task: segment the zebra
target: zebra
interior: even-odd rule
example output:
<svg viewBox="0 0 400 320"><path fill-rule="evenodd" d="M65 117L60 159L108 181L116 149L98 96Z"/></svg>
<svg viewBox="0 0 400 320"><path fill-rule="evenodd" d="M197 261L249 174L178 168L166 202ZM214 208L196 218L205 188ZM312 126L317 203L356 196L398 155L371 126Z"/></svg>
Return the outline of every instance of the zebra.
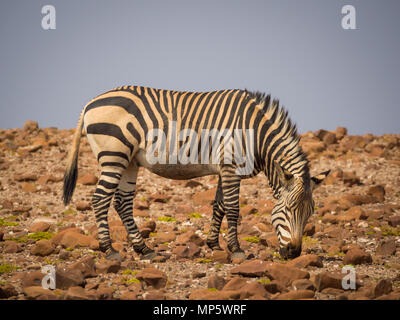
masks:
<svg viewBox="0 0 400 320"><path fill-rule="evenodd" d="M121 260L120 253L112 248L107 219L109 208L114 197L113 204L127 231L131 245L141 259L153 259L156 255L155 251L147 246L133 218L133 200L135 195L138 170L143 167L160 176L180 180L212 175L218 175L218 181L210 227L206 243L211 250L222 250L219 241L221 223L225 215L228 223L227 246L232 258L246 258L245 252L240 248L237 232L239 213L240 180L250 178L264 171L276 201L271 217L279 241L279 251L282 257L291 259L301 254L303 229L314 210L312 191L328 176L329 170L310 178L309 162L299 143L300 138L284 107L279 105L279 100L271 98L270 94L237 89L232 89L204 92L175 91L139 86L123 86L106 92L91 100L82 110L67 160L63 189L63 201L66 206L71 200L77 180L79 148L83 127L93 152L101 168L101 174L92 198L92 203L98 229L99 249L106 254L106 258ZM221 131L225 129L251 129L254 137L252 144L249 148L249 139L243 134L239 138L242 151L249 149L253 156L253 166L250 172L239 172L244 166L236 161L223 162L224 141L216 139L219 149L216 162L203 164L189 163L154 163L146 156L154 141L149 135L150 131L158 129L166 133L166 144L170 146L181 146L184 141L178 141L171 134L170 122L174 122L177 130L190 129L195 132L205 129L215 129ZM186 142L192 143L197 137L189 134L186 138ZM211 156L206 149L202 159ZM204 151L194 148L199 153Z"/></svg>

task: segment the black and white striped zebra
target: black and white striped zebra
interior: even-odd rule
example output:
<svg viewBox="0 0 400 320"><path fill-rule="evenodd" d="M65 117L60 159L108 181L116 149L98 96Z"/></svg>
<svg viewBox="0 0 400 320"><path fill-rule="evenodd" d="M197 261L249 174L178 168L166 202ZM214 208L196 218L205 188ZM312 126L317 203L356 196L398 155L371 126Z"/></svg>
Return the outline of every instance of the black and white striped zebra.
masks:
<svg viewBox="0 0 400 320"><path fill-rule="evenodd" d="M173 179L188 179L209 175L219 175L219 180L213 210L210 232L206 244L213 250L221 249L218 240L222 220L225 215L228 223L228 247L233 257L245 257L237 238L237 225L239 214L239 193L241 180L252 177L262 171L267 175L277 201L272 213L272 223L277 231L281 254L285 257L294 257L300 255L303 230L308 218L315 211L311 191L326 177L328 171L311 179L308 160L300 147L296 129L277 100L271 101L270 96L245 90L225 90L210 92L184 92L156 89L138 86L124 86L107 92L90 101L82 111L69 155L64 181L63 199L65 204L70 203L76 183L79 143L83 126L86 132L89 143L101 167L101 175L92 200L98 228L100 249L106 253L109 259L120 259L119 253L112 248L107 220L108 210L114 195L114 205L126 228L135 251L147 259L155 256L154 251L147 247L134 221L132 212L138 171L139 167L144 167L156 174ZM149 156L155 137L149 133L158 130L165 134L164 142L167 159L176 159L176 152L185 146L191 146L189 154L199 162L178 161L165 163L154 162ZM233 141L233 149L242 153L247 161L239 163L236 158L227 162L225 156L228 142L219 136L210 143L210 148L201 149L197 133L204 131L222 133L240 131ZM251 144L247 134L248 130L253 134ZM251 158L251 170L244 171ZM185 136L178 135L184 130L189 130ZM206 135L202 142L211 138Z"/></svg>

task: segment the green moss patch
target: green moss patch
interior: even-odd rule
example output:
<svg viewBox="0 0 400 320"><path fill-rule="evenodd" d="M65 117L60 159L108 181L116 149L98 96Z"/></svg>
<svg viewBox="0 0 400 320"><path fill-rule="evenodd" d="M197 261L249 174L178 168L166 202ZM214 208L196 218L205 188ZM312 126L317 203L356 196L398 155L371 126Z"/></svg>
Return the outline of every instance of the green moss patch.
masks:
<svg viewBox="0 0 400 320"><path fill-rule="evenodd" d="M166 217L158 217L158 221L169 222L175 222L176 220L175 218L164 216Z"/></svg>
<svg viewBox="0 0 400 320"><path fill-rule="evenodd" d="M250 236L252 237L246 237L242 238L242 239L251 243L259 243L260 241L260 239L259 238L255 236Z"/></svg>

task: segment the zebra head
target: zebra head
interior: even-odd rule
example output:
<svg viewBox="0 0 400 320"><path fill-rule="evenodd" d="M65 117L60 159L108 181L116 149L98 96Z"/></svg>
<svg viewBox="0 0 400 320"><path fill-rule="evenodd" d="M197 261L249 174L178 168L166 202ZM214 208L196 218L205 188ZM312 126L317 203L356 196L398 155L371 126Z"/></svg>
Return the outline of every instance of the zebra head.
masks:
<svg viewBox="0 0 400 320"><path fill-rule="evenodd" d="M326 177L330 171L324 172L314 177L308 179L303 176L297 176L292 174L285 170L276 162L275 167L281 188L277 198L277 202L274 207L271 216L273 225L277 233L280 246L280 254L284 259L297 257L301 254L302 246L302 240L304 228L309 218L314 211L314 202L312 196L313 191Z"/></svg>

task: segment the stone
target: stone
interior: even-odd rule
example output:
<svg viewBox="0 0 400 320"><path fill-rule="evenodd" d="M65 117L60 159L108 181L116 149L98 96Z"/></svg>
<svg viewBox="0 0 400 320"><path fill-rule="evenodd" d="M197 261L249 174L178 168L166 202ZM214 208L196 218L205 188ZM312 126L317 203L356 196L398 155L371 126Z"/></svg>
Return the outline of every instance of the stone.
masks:
<svg viewBox="0 0 400 320"><path fill-rule="evenodd" d="M31 254L38 256L47 256L54 252L54 248L50 240L43 239L36 242L34 246L33 246L31 250Z"/></svg>
<svg viewBox="0 0 400 320"><path fill-rule="evenodd" d="M22 251L21 245L20 244L15 242L16 241L5 241L3 248L3 253L17 253Z"/></svg>
<svg viewBox="0 0 400 320"><path fill-rule="evenodd" d="M71 287L78 286L84 286L86 282L80 270L73 269L64 267L58 267L60 268L56 268L56 288L60 289L65 290Z"/></svg>
<svg viewBox="0 0 400 320"><path fill-rule="evenodd" d="M208 285L207 283L208 288L214 288L218 290L222 290L222 289L225 285L226 284L226 280L222 277L217 275L212 275L208 280Z"/></svg>
<svg viewBox="0 0 400 320"><path fill-rule="evenodd" d="M368 216L363 209L359 206L354 206L356 207L351 207L350 209L345 212L345 215L353 218L357 220L365 220L369 217Z"/></svg>
<svg viewBox="0 0 400 320"><path fill-rule="evenodd" d="M188 231L180 235L176 238L176 244L179 245L186 244L190 242L191 242L197 245L198 246L203 246L205 243L205 241L197 234L193 231Z"/></svg>
<svg viewBox="0 0 400 320"><path fill-rule="evenodd" d="M304 235L307 236L312 237L315 233L315 231L316 229L314 224L309 224L311 223L307 224L306 225L304 229Z"/></svg>
<svg viewBox="0 0 400 320"><path fill-rule="evenodd" d="M210 258L213 262L224 263L229 263L230 261L230 255L227 251L223 250L213 250L213 251Z"/></svg>
<svg viewBox="0 0 400 320"><path fill-rule="evenodd" d="M388 279L382 279L378 281L378 282L373 288L373 293L375 298L379 297L385 294L389 294L392 290L392 282Z"/></svg>
<svg viewBox="0 0 400 320"><path fill-rule="evenodd" d="M400 226L400 215L396 216L393 216L388 218L388 224L393 227L395 227Z"/></svg>
<svg viewBox="0 0 400 320"><path fill-rule="evenodd" d="M311 280L307 279L296 279L298 280L293 280L291 284L294 290L310 290L315 291L316 289L314 285Z"/></svg>
<svg viewBox="0 0 400 320"><path fill-rule="evenodd" d="M167 243L174 241L176 239L176 235L175 232L158 232L154 238L154 244Z"/></svg>
<svg viewBox="0 0 400 320"><path fill-rule="evenodd" d="M270 295L265 288L264 285L258 282L254 282L246 283L240 290L240 299L248 299L252 297L268 298L271 296Z"/></svg>
<svg viewBox="0 0 400 320"><path fill-rule="evenodd" d="M310 276L308 272L298 269L298 268L283 264L277 263L269 263L267 266L267 270L269 275L268 277L273 280L276 280L284 286L287 286L291 284L293 280L302 279L308 279Z"/></svg>
<svg viewBox="0 0 400 320"><path fill-rule="evenodd" d="M57 246L61 244L61 241L65 234L67 233L74 232L79 234L83 234L83 232L81 229L73 227L69 228L67 228L60 231L51 238L51 241L54 246Z"/></svg>
<svg viewBox="0 0 400 320"><path fill-rule="evenodd" d="M102 260L96 263L95 264L95 269L97 274L110 273L118 273L118 272L121 268L121 263L117 260Z"/></svg>
<svg viewBox="0 0 400 320"><path fill-rule="evenodd" d="M306 254L308 255L303 255L296 258L288 262L287 265L290 266L298 268L306 268L309 266L314 266L320 268L324 267L322 261L320 257L314 254Z"/></svg>
<svg viewBox="0 0 400 320"><path fill-rule="evenodd" d="M38 123L37 121L30 120L26 120L28 121L25 121L24 126L25 127L23 127L25 131L31 132L39 128Z"/></svg>
<svg viewBox="0 0 400 320"><path fill-rule="evenodd" d="M89 202L85 201L81 201L76 204L76 207L78 211L83 211L90 210L91 208L91 204Z"/></svg>
<svg viewBox="0 0 400 320"><path fill-rule="evenodd" d="M11 297L19 295L18 294L18 293L14 286L10 284L6 284L4 285L0 285L0 299L7 299Z"/></svg>
<svg viewBox="0 0 400 320"><path fill-rule="evenodd" d="M273 280L269 282L268 282L264 285L266 290L270 293L272 294L276 294L276 293L285 291L285 287L282 286L278 281L274 280ZM295 280L293 281L297 281L299 280Z"/></svg>
<svg viewBox="0 0 400 320"><path fill-rule="evenodd" d="M26 295L27 299L32 299L51 300L57 300L57 297L51 290L42 288L41 286L32 286L28 287L25 287L22 292Z"/></svg>
<svg viewBox="0 0 400 320"><path fill-rule="evenodd" d="M30 193L33 193L37 191L37 189L36 187L33 183L29 182L22 182L20 185L22 191Z"/></svg>
<svg viewBox="0 0 400 320"><path fill-rule="evenodd" d="M150 232L154 232L156 228L156 222L153 220L149 220L151 221L147 221L144 225L143 223L142 228L146 228L150 229Z"/></svg>
<svg viewBox="0 0 400 320"><path fill-rule="evenodd" d="M96 292L96 298L99 300L111 300L113 297L114 289L111 287L102 286L101 288L100 286Z"/></svg>
<svg viewBox="0 0 400 320"><path fill-rule="evenodd" d="M177 255L180 258L193 258L199 255L200 253L200 248L194 243L190 242L186 244L188 245L182 246L183 245L175 247L172 253Z"/></svg>
<svg viewBox="0 0 400 320"><path fill-rule="evenodd" d="M374 200L375 203L379 203L384 202L386 193L385 188L381 185L377 185L369 188L367 192L367 195L371 196Z"/></svg>
<svg viewBox="0 0 400 320"><path fill-rule="evenodd" d="M355 265L367 263L371 263L372 259L371 255L367 253L360 249L350 249L346 254L343 260L344 265L350 264Z"/></svg>
<svg viewBox="0 0 400 320"><path fill-rule="evenodd" d="M156 289L164 288L166 285L167 281L167 277L165 273L155 268L148 267L141 270L136 276L137 279L144 282L149 286L151 286L155 288Z"/></svg>
<svg viewBox="0 0 400 320"><path fill-rule="evenodd" d="M91 236L87 236L83 234L74 231L65 232L61 239L60 244L65 248L74 248L85 247L89 247L93 248L95 246L95 242L98 242Z"/></svg>
<svg viewBox="0 0 400 320"><path fill-rule="evenodd" d="M128 234L125 227L123 226L119 226L110 226L110 236L113 241L118 242L123 242L127 241L128 237Z"/></svg>
<svg viewBox="0 0 400 320"><path fill-rule="evenodd" d="M309 299L313 298L315 294L313 290L294 290L292 291L288 291L290 292L280 294L276 299L279 300L292 300Z"/></svg>
<svg viewBox="0 0 400 320"><path fill-rule="evenodd" d="M156 290L150 290L152 291L145 292L143 295L144 300L166 300L167 298L167 297L163 292Z"/></svg>
<svg viewBox="0 0 400 320"><path fill-rule="evenodd" d="M335 274L328 272L323 272L316 275L315 274L314 281L314 285L317 291L321 291L326 288L330 288L343 289L342 286L342 281L343 275L341 274Z"/></svg>
<svg viewBox="0 0 400 320"><path fill-rule="evenodd" d="M195 193L192 198L193 200L194 205L201 205L208 204L212 204L215 198L216 190L216 188L211 188L211 189L204 191Z"/></svg>
<svg viewBox="0 0 400 320"><path fill-rule="evenodd" d="M341 126L337 127L335 131L337 140L339 140L343 139L343 137L347 135L347 128L343 127L339 127Z"/></svg>
<svg viewBox="0 0 400 320"><path fill-rule="evenodd" d="M268 271L267 270L267 264L269 264L265 261L255 259L253 260L245 261L239 265L231 269L231 274L236 275L240 275L248 277L261 277L267 275Z"/></svg>
<svg viewBox="0 0 400 320"><path fill-rule="evenodd" d="M87 185L91 186L92 185L96 185L98 181L98 178L93 174L89 174L91 173L83 175L79 177L78 178L77 183L79 183L83 185Z"/></svg>
<svg viewBox="0 0 400 320"><path fill-rule="evenodd" d="M396 243L394 239L389 239L387 240L382 240L378 245L376 249L376 253L377 255L388 256L394 255L396 252Z"/></svg>
<svg viewBox="0 0 400 320"><path fill-rule="evenodd" d="M32 271L34 272L24 273L23 276L21 280L21 284L24 289L24 287L41 286L43 277L46 275L38 271Z"/></svg>
<svg viewBox="0 0 400 320"><path fill-rule="evenodd" d="M196 290L192 290L189 296L189 300L221 300L220 293L215 291L211 291L207 289L194 289Z"/></svg>
<svg viewBox="0 0 400 320"><path fill-rule="evenodd" d="M254 214L258 212L257 208L254 207L250 205L245 205L245 206L240 208L240 215L243 217L245 217L251 214Z"/></svg>
<svg viewBox="0 0 400 320"><path fill-rule="evenodd" d="M259 200L257 204L258 211L262 214L271 214L272 211L275 204L273 201L269 200Z"/></svg>
<svg viewBox="0 0 400 320"><path fill-rule="evenodd" d="M223 286L222 290L239 290L243 288L247 283L247 281L243 278L237 277L235 277L226 282L227 283Z"/></svg>
<svg viewBox="0 0 400 320"><path fill-rule="evenodd" d="M134 203L134 208L140 210L148 210L149 208L149 202L146 200L135 200Z"/></svg>
<svg viewBox="0 0 400 320"><path fill-rule="evenodd" d="M360 185L361 183L359 176L358 178L355 171L350 171L352 172L346 171L344 171L343 174L343 178L342 178L345 185L350 187L354 185Z"/></svg>
<svg viewBox="0 0 400 320"><path fill-rule="evenodd" d="M44 222L38 222L31 225L28 230L29 233L44 232L48 231L51 225L50 223Z"/></svg>
<svg viewBox="0 0 400 320"><path fill-rule="evenodd" d="M77 270L79 270L84 278L96 277L97 275L95 265L95 258L92 256L86 256L69 266L69 268Z"/></svg>
<svg viewBox="0 0 400 320"><path fill-rule="evenodd" d="M65 300L90 300L90 298L85 289L79 286L75 286L68 288L68 289L65 296Z"/></svg>

